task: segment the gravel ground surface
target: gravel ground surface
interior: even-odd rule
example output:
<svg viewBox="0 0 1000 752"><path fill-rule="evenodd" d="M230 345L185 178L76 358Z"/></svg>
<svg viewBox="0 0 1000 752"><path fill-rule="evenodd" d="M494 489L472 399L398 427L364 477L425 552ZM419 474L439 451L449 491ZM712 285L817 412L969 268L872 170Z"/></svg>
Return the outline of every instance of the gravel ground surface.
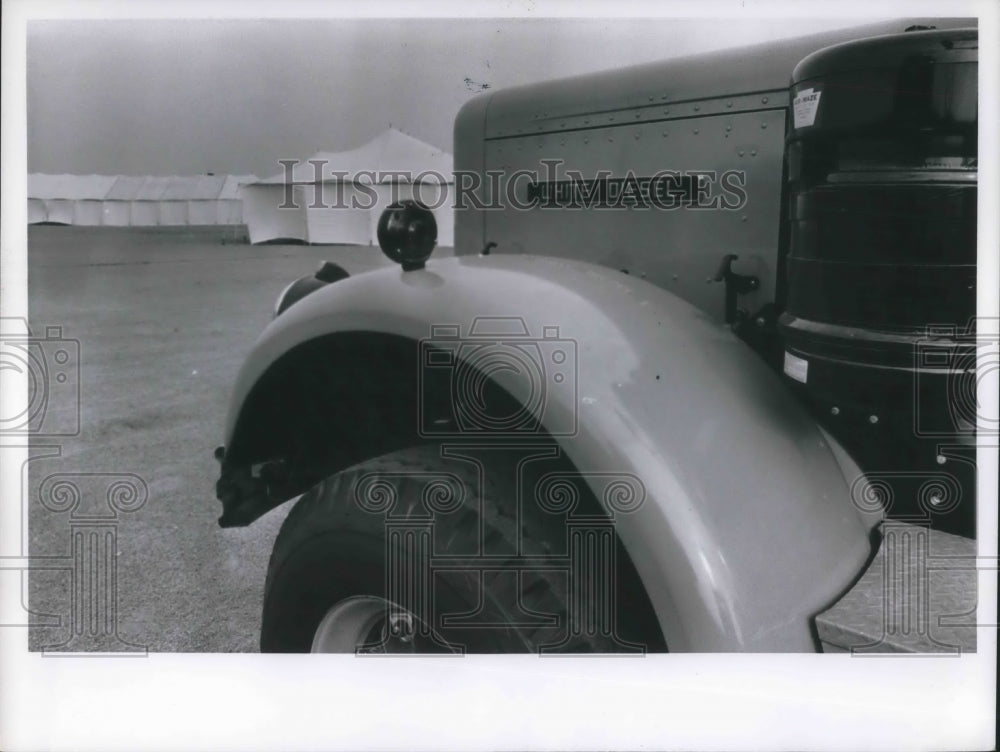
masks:
<svg viewBox="0 0 1000 752"><path fill-rule="evenodd" d="M221 443L230 385L244 357L270 318L273 302L287 281L315 270L320 260L335 260L352 273L388 263L377 247L325 246L253 246L223 242L227 232L214 228L165 228L133 229L36 226L29 229L29 292L32 335L41 337L49 326L62 326L62 336L79 341L80 434L36 440L28 466L29 542L31 556L67 557L71 550L70 513L55 513L39 504L41 486L52 474L72 474L85 493L100 493L103 479L79 474L137 474L148 486L148 499L139 510L117 516L117 581L118 635L127 642L154 651L240 652L257 650L262 589L272 542L291 504L282 505L249 527L223 530L215 523L222 509L213 494L218 468L211 452ZM72 577L69 570L32 571L29 605L41 625L29 631L32 650L65 643L70 634ZM60 430L74 421L75 400L51 390L45 420Z"/></svg>

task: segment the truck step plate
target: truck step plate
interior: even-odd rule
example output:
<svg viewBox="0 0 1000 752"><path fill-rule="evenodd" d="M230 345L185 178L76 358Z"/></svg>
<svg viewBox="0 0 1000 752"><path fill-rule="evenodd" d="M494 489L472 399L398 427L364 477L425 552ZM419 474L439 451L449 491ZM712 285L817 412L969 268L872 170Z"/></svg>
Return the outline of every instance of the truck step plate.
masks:
<svg viewBox="0 0 1000 752"><path fill-rule="evenodd" d="M833 606L815 618L823 652L882 653L959 653L976 651L977 562L976 541L917 525L886 520L882 528L883 537L879 551L864 574L853 588Z"/></svg>

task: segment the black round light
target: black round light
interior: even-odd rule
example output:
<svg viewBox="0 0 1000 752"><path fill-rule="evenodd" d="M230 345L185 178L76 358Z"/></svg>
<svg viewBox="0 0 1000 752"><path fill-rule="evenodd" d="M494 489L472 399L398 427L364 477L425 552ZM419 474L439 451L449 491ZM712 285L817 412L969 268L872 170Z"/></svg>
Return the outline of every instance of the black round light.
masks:
<svg viewBox="0 0 1000 752"><path fill-rule="evenodd" d="M404 272L423 268L426 260L431 254L436 243L437 235L436 221L431 210L418 201L408 199L392 203L384 210L380 218L377 229L377 235L380 247L389 259L402 265Z"/></svg>

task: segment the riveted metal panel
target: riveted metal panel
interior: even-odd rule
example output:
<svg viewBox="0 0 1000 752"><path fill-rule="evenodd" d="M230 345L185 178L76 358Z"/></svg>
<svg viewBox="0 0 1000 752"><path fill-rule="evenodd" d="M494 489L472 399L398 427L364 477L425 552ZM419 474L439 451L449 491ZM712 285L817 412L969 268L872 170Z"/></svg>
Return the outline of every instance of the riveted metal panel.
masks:
<svg viewBox="0 0 1000 752"><path fill-rule="evenodd" d="M584 129L597 129L612 124L652 123L665 120L702 117L718 114L726 114L788 106L788 96L785 78L776 78L771 88L748 92L744 91L716 97L699 97L677 103L666 95L637 97L635 103L608 110L580 103L579 112L551 114L549 106L544 109L536 107L533 112L522 113L515 119L508 113L489 118L486 139L506 139ZM498 110L502 103L501 92L493 108Z"/></svg>
<svg viewBox="0 0 1000 752"><path fill-rule="evenodd" d="M682 297L721 321L724 311L724 286L712 280L724 254L739 254L733 271L755 275L762 281L759 290L741 297L740 303L752 312L774 299L777 264L785 115L783 91L754 96L758 109L728 114L727 100L714 100L698 105L714 115L690 117L686 110L679 119L619 124L629 113L608 114L603 127L486 141L486 169L498 172L502 209L486 212L486 241L496 242L498 253L526 253L580 259L621 270L646 279ZM517 207L527 200L530 181L564 181L572 176L567 172L578 171L584 180L596 180L602 172L614 179L628 176L651 177L666 170L686 174L703 173L710 192L699 202L668 208L656 207ZM728 172L731 184L742 184L746 202L720 183ZM547 160L559 160L559 166L547 166Z"/></svg>
<svg viewBox="0 0 1000 752"><path fill-rule="evenodd" d="M705 283L727 252L740 255L732 270L760 277L761 287L738 302L752 313L774 298L781 270L777 263L781 197L781 153L789 80L795 65L810 53L840 42L895 33L915 24L943 29L975 25L975 19L898 19L737 50L728 50L500 90L470 100L455 122L455 176L465 171L479 176L474 195L487 206L456 208L456 255L477 254L492 241L499 253L529 252L587 259L645 276L721 319L724 307L722 286ZM537 169L543 159L563 158L568 169L626 171L656 168L684 170L746 171L746 211L598 212L515 212L503 205L503 190L490 185L487 170ZM458 186L458 197L470 195Z"/></svg>
<svg viewBox="0 0 1000 752"><path fill-rule="evenodd" d="M486 138L526 135L552 129L552 124L566 120L566 127L579 127L575 122L638 108L653 110L657 107L762 93L787 87L793 69L798 62L815 51L844 41L897 33L914 24L933 26L940 29L975 25L974 19L925 19L894 20L739 48L671 58L669 49L664 50L665 60L609 71L605 71L499 90L491 94L485 134ZM460 165L456 148L456 168Z"/></svg>
<svg viewBox="0 0 1000 752"><path fill-rule="evenodd" d="M483 184L474 180L473 175L482 175L484 168L484 135L487 107L493 95L489 93L477 96L463 106L456 118L454 126L454 164L455 174L454 229L454 246L466 253L478 252L483 248L484 218L481 211L476 210L476 199L481 199Z"/></svg>

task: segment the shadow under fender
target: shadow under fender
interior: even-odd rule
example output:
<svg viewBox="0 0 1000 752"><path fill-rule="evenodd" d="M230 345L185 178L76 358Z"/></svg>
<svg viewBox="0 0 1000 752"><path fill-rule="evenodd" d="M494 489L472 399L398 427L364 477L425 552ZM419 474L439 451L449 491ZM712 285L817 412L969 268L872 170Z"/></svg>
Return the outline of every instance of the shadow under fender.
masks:
<svg viewBox="0 0 1000 752"><path fill-rule="evenodd" d="M585 263L540 257L493 256L431 260L426 269L408 272L390 268L362 274L319 289L292 306L265 331L242 368L233 392L219 494L225 508L222 524L245 524L267 509L343 469L375 457L423 443L417 409L453 398L449 391L425 393L418 381L419 347L438 325L450 324L459 343L471 338L482 315L519 320L541 354L554 342L571 343L575 380L546 392L539 439L552 438L604 505L610 501L599 487L609 474L641 480L644 501L639 508L618 517L615 530L636 567L670 650L815 651L812 617L839 597L862 570L870 555L869 522L851 500L852 466L837 459L835 448L768 367L728 331L682 300L642 280ZM530 384L497 376L497 384L517 406L530 404Z"/></svg>
<svg viewBox="0 0 1000 752"><path fill-rule="evenodd" d="M524 462L528 452L495 447L454 453L429 445L389 454L360 464L324 480L297 502L276 539L267 575L262 616L261 650L265 652L308 652L311 647L320 651L501 653L518 652L641 653L666 649L654 614L631 563L609 525L601 523L595 499L584 506L593 513L589 528L604 536L587 546L587 531L567 525L566 514L550 514L522 496L545 474L568 465L553 445L537 445L533 461ZM316 635L321 621L339 605L362 597L385 604L355 634L323 640ZM405 614L407 635L394 639L400 620L392 617Z"/></svg>

